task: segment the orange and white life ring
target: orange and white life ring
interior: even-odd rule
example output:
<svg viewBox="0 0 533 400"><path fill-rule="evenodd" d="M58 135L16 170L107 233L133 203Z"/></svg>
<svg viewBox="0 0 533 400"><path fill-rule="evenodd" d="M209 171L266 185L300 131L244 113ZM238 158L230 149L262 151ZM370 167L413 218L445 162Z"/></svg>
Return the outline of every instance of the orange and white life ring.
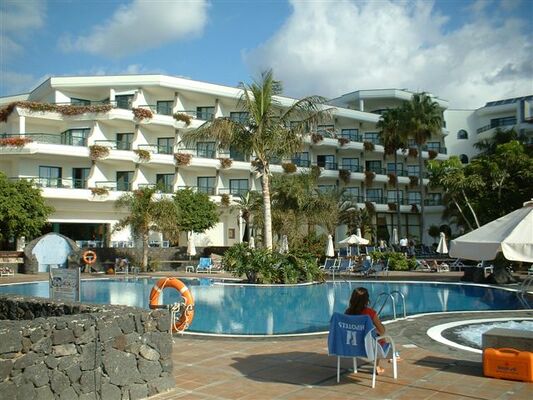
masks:
<svg viewBox="0 0 533 400"><path fill-rule="evenodd" d="M185 301L185 307L179 319L172 322L172 332L182 332L190 326L194 316L194 300L190 291L183 282L176 278L162 278L155 284L151 291L149 301L150 308L158 308L160 294L164 288L169 287L176 289Z"/></svg>
<svg viewBox="0 0 533 400"><path fill-rule="evenodd" d="M97 256L95 252L91 250L86 250L82 255L82 259L87 265L91 265L95 263L97 259Z"/></svg>

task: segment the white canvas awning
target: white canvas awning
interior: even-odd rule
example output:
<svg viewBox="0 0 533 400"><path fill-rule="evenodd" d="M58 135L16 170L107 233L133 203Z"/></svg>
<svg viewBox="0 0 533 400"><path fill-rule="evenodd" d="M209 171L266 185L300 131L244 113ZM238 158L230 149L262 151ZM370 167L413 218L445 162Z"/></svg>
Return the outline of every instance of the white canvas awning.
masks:
<svg viewBox="0 0 533 400"><path fill-rule="evenodd" d="M497 253L501 251L506 259L513 261L533 262L533 201L524 203L523 207L510 213L456 239L451 241L449 254L453 257L462 258L472 260L492 260L496 258Z"/></svg>

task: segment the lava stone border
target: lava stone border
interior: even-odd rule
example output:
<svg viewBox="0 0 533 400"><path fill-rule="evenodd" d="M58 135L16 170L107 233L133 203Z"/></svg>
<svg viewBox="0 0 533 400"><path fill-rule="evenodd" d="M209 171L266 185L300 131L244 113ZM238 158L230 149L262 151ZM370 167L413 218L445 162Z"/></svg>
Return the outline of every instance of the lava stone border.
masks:
<svg viewBox="0 0 533 400"><path fill-rule="evenodd" d="M62 302L41 298L8 295L0 297L0 399L46 400L51 399L108 400L141 399L175 388L175 382L172 373L172 337L168 332L170 320L168 310L149 310L124 306L83 304L72 302Z"/></svg>

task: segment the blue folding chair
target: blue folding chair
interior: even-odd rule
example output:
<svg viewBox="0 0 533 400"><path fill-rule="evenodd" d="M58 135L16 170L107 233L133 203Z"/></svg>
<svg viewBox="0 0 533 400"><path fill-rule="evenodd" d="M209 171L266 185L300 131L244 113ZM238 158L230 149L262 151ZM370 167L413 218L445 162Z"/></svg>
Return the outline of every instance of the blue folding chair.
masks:
<svg viewBox="0 0 533 400"><path fill-rule="evenodd" d="M205 272L206 273L211 273L212 267L212 262L211 258L207 257L203 257L199 259L199 262L196 268L196 272L199 273Z"/></svg>
<svg viewBox="0 0 533 400"><path fill-rule="evenodd" d="M376 380L377 360L381 358L386 358L389 351L392 351L393 369L393 377L397 380L397 365L395 345L393 340L389 335L377 336L374 325L371 319L368 315L349 315L338 313L334 313L331 318L328 339L328 354L337 356L337 382L340 382L340 361L341 357L349 357L353 359L353 365L354 373L357 373L357 357L364 358L373 361L373 367L372 388L374 388ZM382 345L378 342L382 339L387 339L388 343Z"/></svg>

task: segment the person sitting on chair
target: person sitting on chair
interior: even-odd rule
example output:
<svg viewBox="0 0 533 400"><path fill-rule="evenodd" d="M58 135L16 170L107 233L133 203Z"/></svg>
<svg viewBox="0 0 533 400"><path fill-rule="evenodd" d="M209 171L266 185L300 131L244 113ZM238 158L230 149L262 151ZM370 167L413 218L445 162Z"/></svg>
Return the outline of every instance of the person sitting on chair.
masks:
<svg viewBox="0 0 533 400"><path fill-rule="evenodd" d="M367 289L362 287L359 287L352 292L349 303L349 307L345 310L345 314L352 315L368 315L372 320L376 330L379 336L384 335L385 333L385 328L381 322L375 310L369 307L369 295ZM377 367L376 371L378 375L382 375L386 370L379 365L380 361L379 359L377 362Z"/></svg>

